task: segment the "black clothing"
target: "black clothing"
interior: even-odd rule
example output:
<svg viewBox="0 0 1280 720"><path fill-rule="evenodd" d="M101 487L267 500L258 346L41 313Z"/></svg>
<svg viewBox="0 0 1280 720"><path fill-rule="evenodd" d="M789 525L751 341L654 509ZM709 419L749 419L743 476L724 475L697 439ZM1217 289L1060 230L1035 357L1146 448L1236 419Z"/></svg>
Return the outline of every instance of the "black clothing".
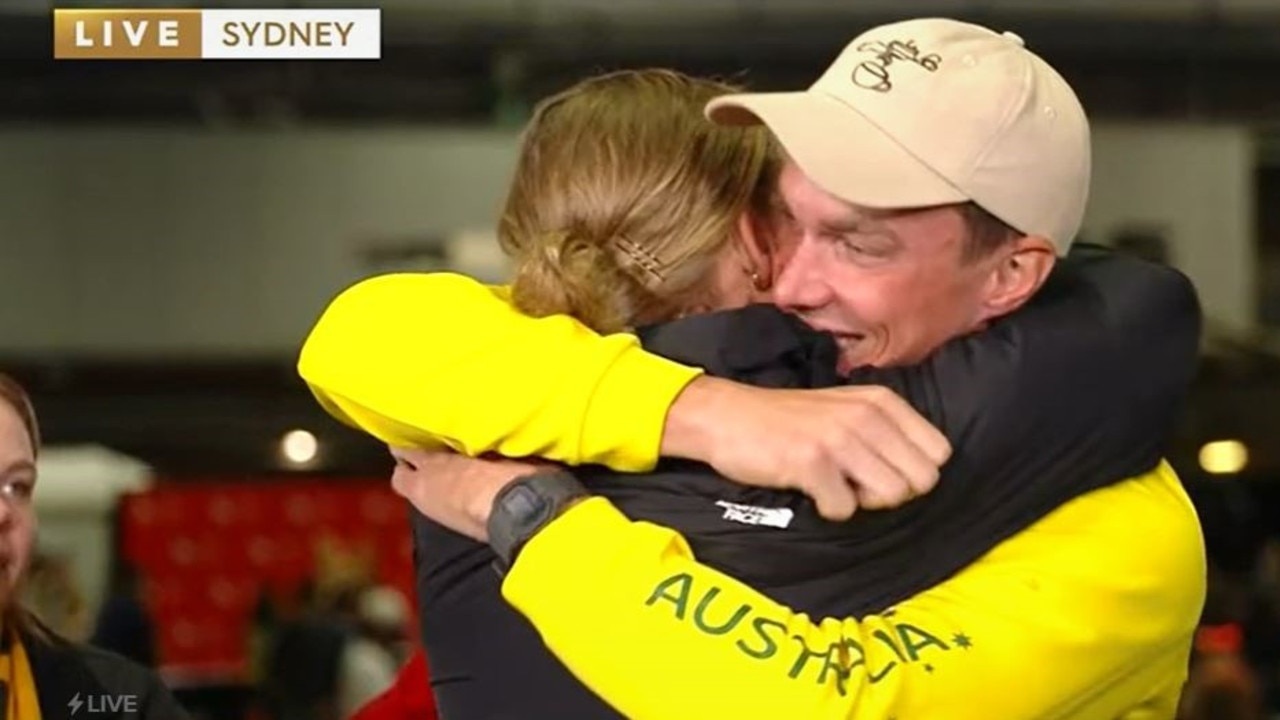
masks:
<svg viewBox="0 0 1280 720"><path fill-rule="evenodd" d="M189 716L180 706L155 672L121 656L96 648L76 645L56 637L45 639L24 635L23 642L32 671L42 720L79 720L88 717L98 720L186 720Z"/></svg>

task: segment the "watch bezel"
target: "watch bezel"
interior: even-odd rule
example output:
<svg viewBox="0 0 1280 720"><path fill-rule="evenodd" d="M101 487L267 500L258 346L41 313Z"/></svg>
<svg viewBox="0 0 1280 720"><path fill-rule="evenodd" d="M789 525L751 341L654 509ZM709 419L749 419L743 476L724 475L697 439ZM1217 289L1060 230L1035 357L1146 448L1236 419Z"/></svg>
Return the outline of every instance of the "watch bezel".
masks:
<svg viewBox="0 0 1280 720"><path fill-rule="evenodd" d="M532 473L521 477L504 487L495 495L487 526L490 546L497 556L496 567L500 574L505 574L527 542L571 506L588 495L588 491L575 476L559 469ZM516 507L515 499L526 496L531 502L521 504L530 509Z"/></svg>

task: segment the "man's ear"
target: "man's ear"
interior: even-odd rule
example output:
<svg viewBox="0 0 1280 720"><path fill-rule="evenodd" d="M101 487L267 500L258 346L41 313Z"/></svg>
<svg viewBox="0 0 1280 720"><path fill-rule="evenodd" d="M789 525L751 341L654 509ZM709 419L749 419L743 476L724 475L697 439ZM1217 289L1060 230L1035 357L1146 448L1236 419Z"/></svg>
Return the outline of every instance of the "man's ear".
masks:
<svg viewBox="0 0 1280 720"><path fill-rule="evenodd" d="M1034 236L1023 236L1014 242L1010 249L999 253L989 277L988 286L984 297L985 319L993 319L1016 311L1042 287L1057 259L1055 246L1045 238Z"/></svg>
<svg viewBox="0 0 1280 720"><path fill-rule="evenodd" d="M743 270L752 280L757 290L765 290L771 287L775 271L773 264L775 256L770 229L766 222L755 213L747 211L741 214L737 224L738 245L736 249L744 265Z"/></svg>

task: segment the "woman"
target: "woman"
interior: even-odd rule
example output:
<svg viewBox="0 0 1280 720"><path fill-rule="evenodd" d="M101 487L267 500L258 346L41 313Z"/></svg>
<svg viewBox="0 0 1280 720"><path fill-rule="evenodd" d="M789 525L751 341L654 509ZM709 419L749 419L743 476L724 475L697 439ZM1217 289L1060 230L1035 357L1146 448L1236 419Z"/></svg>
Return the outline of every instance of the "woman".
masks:
<svg viewBox="0 0 1280 720"><path fill-rule="evenodd" d="M26 391L10 377L0 374L0 470L3 474L0 503L0 606L4 621L4 647L0 659L0 684L6 718L26 720L61 718L76 714L77 703L95 703L96 717L171 719L187 716L155 674L123 658L94 648L76 646L53 634L16 601L25 579L36 538L37 520L32 502L37 482L36 460L40 442L36 417Z"/></svg>
<svg viewBox="0 0 1280 720"><path fill-rule="evenodd" d="M587 80L539 104L527 128L514 178L498 226L498 240L515 265L511 299L524 311L537 317L568 313L599 333L612 333L709 310L731 308L766 300L771 265L764 239L754 223L768 203L766 179L778 170L768 137L761 128L727 129L702 121L700 107L734 87L663 70L617 72ZM679 162L672 162L672 148L679 148Z"/></svg>
<svg viewBox="0 0 1280 720"><path fill-rule="evenodd" d="M499 234L517 264L510 296L519 308L543 320L514 317L501 293L455 277L399 276L368 281L335 301L304 346L299 370L332 413L394 445L446 445L473 455L488 451L643 470L658 444L671 388L661 388L659 409L646 396L652 386L583 389L575 378L631 363L632 335L591 336L636 327L646 350L740 381L776 387L819 387L837 384L833 343L766 306L700 316L767 297L772 265L766 243L771 166L763 137L702 122L701 105L732 88L663 72L618 73L584 83L540 106L526 136ZM954 342L920 367L860 374L861 381L888 384L914 400L966 453L935 493L895 513L862 514L846 525L823 524L810 503L794 494L733 485L702 466L668 463L644 478L584 468L583 479L631 516L682 530L700 560L815 616L879 611L941 582L1074 496L1153 468L1170 410L1194 356L1194 327L1153 340L1135 317L1124 330L1093 323L1088 297L1116 290L1097 280L1098 267L1087 263L1058 279L1057 290L994 332ZM550 660L536 633L500 601L488 549L426 522L416 527L423 631L442 714L451 717L616 717ZM1028 337L1054 341L1036 328L1072 323L1071 352L1117 362L1135 354L1164 362L1142 381L1155 399L1113 418L1114 387L1099 379L1055 408L1067 430L1042 439L1040 398L1009 389L1061 381L1058 361L1023 367L1006 359ZM551 348L558 342L591 346L590 361L565 369ZM591 419L594 406L630 404L638 412ZM1030 465L1017 449L1034 442L1053 460ZM403 320L433 306L449 309L406 324Z"/></svg>

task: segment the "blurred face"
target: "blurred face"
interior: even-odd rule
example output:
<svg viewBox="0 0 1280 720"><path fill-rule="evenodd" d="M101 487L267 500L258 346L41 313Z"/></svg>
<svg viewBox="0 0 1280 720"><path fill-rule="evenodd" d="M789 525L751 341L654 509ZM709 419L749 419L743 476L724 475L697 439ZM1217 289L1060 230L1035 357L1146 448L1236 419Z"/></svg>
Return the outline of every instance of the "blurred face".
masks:
<svg viewBox="0 0 1280 720"><path fill-rule="evenodd" d="M774 303L803 317L812 327L834 334L840 348L842 372L862 366L890 366L917 362L951 338L975 330L988 316L987 296L992 263L962 261L967 228L960 210L950 207L905 211L880 211L852 206L817 187L790 161L781 172L773 215L775 242L779 270L773 289Z"/></svg>
<svg viewBox="0 0 1280 720"><path fill-rule="evenodd" d="M0 608L7 607L14 600L20 580L26 572L34 542L36 522L32 500L36 480L35 455L31 440L17 413L6 403L0 401Z"/></svg>

